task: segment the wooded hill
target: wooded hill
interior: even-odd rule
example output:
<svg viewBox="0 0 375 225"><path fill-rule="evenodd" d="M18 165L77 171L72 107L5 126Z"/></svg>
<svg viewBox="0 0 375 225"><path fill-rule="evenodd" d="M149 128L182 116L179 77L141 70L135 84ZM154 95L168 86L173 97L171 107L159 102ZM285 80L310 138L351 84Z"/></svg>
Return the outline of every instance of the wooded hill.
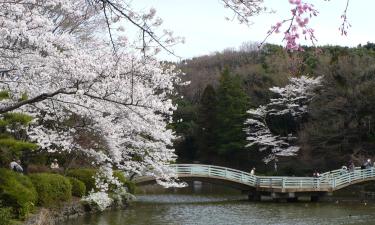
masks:
<svg viewBox="0 0 375 225"><path fill-rule="evenodd" d="M251 46L237 50L228 50L210 55L195 58L181 62L179 66L184 73L183 79L191 82L189 86L178 87L180 96L174 101L179 105L172 125L180 138L174 143L180 162L191 162L196 161L248 170L254 165L265 173L273 170L273 162L266 165L262 160L267 152L258 151L260 146L245 147L247 143L244 122L248 116L247 110L269 103L271 98L278 97L268 89L275 86L282 87L288 84L290 78L303 76L314 77L323 76L322 82L312 99L307 106L307 114L297 121L289 116L268 120L269 129L276 135L284 135L292 134L297 137L295 144L301 148L295 157L278 157L279 174L303 175L308 174L314 169L327 170L339 167L346 164L352 159L357 166L368 157L375 157L375 44L370 43L353 48L336 46L306 47L304 52L286 52L281 46L266 45L260 51Z"/></svg>

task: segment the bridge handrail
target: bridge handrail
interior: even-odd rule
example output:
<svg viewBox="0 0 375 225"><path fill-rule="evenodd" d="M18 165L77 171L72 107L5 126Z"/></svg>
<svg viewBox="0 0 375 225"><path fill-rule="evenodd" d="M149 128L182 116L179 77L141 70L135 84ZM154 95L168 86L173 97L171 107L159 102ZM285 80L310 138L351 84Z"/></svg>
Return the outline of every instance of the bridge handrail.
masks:
<svg viewBox="0 0 375 225"><path fill-rule="evenodd" d="M305 190L309 189L318 190L323 187L326 190L336 190L351 184L351 183L371 178L375 179L375 168L365 169L360 169L360 167L356 167L352 172L345 171L341 169L325 172L319 178L315 177L299 177L277 176L263 176L251 175L250 173L234 169L219 166L200 164L174 164L169 166L175 170L176 174L185 175L206 176L204 177L223 178L253 187L276 188L282 188L305 189Z"/></svg>
<svg viewBox="0 0 375 225"><path fill-rule="evenodd" d="M200 170L193 171L194 168L198 168L200 169L205 168L207 169L207 173L206 175L210 176L212 173L212 176L225 178L242 182L242 183L246 183L255 186L256 184L256 176L246 172L234 169L224 167L220 166L209 165L199 164L174 164L176 165L171 165L172 168L176 166L177 172L184 169L186 169L185 173L181 173L184 174L201 175L203 174L198 172L205 172L203 171L198 171Z"/></svg>

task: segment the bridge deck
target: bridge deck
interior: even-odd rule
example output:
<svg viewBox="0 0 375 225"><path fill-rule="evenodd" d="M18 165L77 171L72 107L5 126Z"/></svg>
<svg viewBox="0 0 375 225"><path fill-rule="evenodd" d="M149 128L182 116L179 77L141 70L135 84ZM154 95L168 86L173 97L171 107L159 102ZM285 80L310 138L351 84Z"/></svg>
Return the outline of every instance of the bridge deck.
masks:
<svg viewBox="0 0 375 225"><path fill-rule="evenodd" d="M277 192L281 193L298 192L331 192L353 184L373 180L375 180L375 168L365 169L356 168L353 172L342 171L341 169L327 172L322 174L319 178L309 177L298 177L276 176L257 176L243 171L217 166L197 164L175 164L170 166L175 172L180 179L188 179L211 180L215 180L238 185L241 189L254 190L268 192ZM134 181L139 184L150 182L156 178L149 177L139 177Z"/></svg>

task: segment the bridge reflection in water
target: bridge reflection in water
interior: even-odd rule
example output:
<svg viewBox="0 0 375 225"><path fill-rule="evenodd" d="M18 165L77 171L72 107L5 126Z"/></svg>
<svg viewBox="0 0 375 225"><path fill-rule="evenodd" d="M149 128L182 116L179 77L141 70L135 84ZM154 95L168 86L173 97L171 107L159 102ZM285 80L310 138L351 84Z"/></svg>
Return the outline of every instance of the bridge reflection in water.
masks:
<svg viewBox="0 0 375 225"><path fill-rule="evenodd" d="M250 200L261 200L263 195L275 200L284 199L290 201L296 201L300 197L309 198L313 201L317 201L320 197L331 194L335 191L357 183L375 180L375 168L365 169L361 169L357 166L354 171L350 172L339 169L323 173L319 178L311 177L266 176L257 176L243 171L217 166L197 164L175 164L170 166L176 173L180 180L189 181L199 181L222 184L247 192ZM134 180L136 184L141 185L151 183L155 181L155 177L139 177Z"/></svg>

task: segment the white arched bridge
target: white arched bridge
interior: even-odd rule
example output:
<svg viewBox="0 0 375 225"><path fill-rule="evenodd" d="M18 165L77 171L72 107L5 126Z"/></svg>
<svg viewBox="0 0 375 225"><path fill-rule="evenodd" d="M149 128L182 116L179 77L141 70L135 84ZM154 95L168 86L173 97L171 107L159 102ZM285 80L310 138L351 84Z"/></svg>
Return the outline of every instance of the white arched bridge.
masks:
<svg viewBox="0 0 375 225"><path fill-rule="evenodd" d="M245 191L249 191L249 197L256 199L265 194L270 196L275 199L282 198L292 199L305 195L311 196L312 199L335 191L357 183L375 180L375 168L363 169L357 167L351 172L340 169L323 173L320 177L300 177L278 176L257 176L243 171L217 166L197 164L175 164L170 166L176 173L180 180L193 181L200 181L214 183L221 183ZM151 177L140 177L135 179L135 183L139 185L146 184L155 180Z"/></svg>

